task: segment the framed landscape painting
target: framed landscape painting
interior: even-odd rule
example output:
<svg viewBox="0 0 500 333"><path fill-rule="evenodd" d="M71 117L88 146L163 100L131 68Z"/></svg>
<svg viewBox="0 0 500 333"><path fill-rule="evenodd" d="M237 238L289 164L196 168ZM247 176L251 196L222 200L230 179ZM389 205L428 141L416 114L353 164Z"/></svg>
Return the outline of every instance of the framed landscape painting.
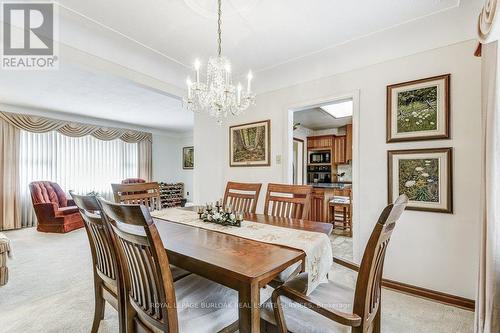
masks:
<svg viewBox="0 0 500 333"><path fill-rule="evenodd" d="M270 120L244 124L230 127L229 134L230 166L233 167L258 166L270 166Z"/></svg>
<svg viewBox="0 0 500 333"><path fill-rule="evenodd" d="M406 209L415 210L448 213L452 213L452 148L437 148L431 149L399 150L388 151L388 199L389 203L393 203L399 195L406 194L409 199L409 203Z"/></svg>
<svg viewBox="0 0 500 333"><path fill-rule="evenodd" d="M188 146L190 147L183 147L183 169L193 169L194 167L194 147L192 146Z"/></svg>
<svg viewBox="0 0 500 333"><path fill-rule="evenodd" d="M444 139L449 138L450 103L450 74L396 84L387 87L387 142L416 141L421 140Z"/></svg>

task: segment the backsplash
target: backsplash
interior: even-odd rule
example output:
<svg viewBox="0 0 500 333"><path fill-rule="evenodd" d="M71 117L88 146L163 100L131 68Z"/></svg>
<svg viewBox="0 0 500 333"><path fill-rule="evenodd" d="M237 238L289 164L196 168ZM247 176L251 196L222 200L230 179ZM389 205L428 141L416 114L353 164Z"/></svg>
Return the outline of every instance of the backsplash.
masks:
<svg viewBox="0 0 500 333"><path fill-rule="evenodd" d="M343 177L339 177L338 180L338 181L343 182L341 181L352 182L352 165L350 164L339 164L337 167L337 173L339 174L343 172L345 172L345 174Z"/></svg>

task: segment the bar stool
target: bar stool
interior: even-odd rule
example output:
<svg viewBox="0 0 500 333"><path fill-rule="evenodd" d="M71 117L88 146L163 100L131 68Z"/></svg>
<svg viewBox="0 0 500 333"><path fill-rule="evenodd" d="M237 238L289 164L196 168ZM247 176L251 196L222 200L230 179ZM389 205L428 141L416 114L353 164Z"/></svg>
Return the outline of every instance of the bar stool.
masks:
<svg viewBox="0 0 500 333"><path fill-rule="evenodd" d="M351 199L350 195L348 196L333 196L329 202L328 213L328 217L329 221L333 224L334 229L339 230L346 232L348 237L352 237L352 208Z"/></svg>

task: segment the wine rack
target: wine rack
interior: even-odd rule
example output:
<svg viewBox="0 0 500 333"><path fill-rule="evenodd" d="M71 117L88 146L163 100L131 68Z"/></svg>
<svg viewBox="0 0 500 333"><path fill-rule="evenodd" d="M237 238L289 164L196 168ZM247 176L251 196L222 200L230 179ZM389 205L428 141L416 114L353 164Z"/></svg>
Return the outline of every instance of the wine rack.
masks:
<svg viewBox="0 0 500 333"><path fill-rule="evenodd" d="M160 190L160 197L161 207L164 208L180 206L181 202L184 197L184 183L169 183L159 182Z"/></svg>

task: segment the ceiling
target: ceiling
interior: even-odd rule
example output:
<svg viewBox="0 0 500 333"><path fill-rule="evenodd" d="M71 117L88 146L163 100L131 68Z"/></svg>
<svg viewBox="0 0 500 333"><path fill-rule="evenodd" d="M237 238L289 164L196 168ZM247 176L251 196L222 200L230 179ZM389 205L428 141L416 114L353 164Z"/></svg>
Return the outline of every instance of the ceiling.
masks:
<svg viewBox="0 0 500 333"><path fill-rule="evenodd" d="M95 117L168 131L181 132L192 129L194 116L181 108L180 99L171 97L185 95L185 79L190 74L192 62L198 57L205 64L208 57L216 53L216 0L105 0L59 0L61 64L58 71L11 72L0 70L0 103ZM244 75L250 68L255 72L254 89L258 94L404 56L470 39L475 35L475 20L483 0L328 0L303 1L293 0L223 0L223 54L231 59L234 76ZM316 110L318 116L330 117Z"/></svg>
<svg viewBox="0 0 500 333"><path fill-rule="evenodd" d="M233 61L233 68L236 73L244 73L250 68L258 72L301 57L413 20L458 6L460 0L328 0L314 1L292 0L222 0L223 20L223 53ZM189 67L196 57L205 60L216 53L216 0L172 0L166 1L150 0L134 1L112 0L59 0L62 7L85 16L93 23L99 23L164 55L171 60Z"/></svg>
<svg viewBox="0 0 500 333"><path fill-rule="evenodd" d="M312 130L320 130L336 128L344 126L352 123L352 116L337 119L332 116L326 112L319 108L312 108L314 109L303 110L294 112L293 123L300 123L302 126Z"/></svg>
<svg viewBox="0 0 500 333"><path fill-rule="evenodd" d="M3 71L0 77L0 103L30 108L48 110L138 125L150 128L171 132L182 132L191 131L193 124L193 114L182 108L181 101L165 94L137 84L131 81L100 72L95 72L88 69L62 63L57 71Z"/></svg>

